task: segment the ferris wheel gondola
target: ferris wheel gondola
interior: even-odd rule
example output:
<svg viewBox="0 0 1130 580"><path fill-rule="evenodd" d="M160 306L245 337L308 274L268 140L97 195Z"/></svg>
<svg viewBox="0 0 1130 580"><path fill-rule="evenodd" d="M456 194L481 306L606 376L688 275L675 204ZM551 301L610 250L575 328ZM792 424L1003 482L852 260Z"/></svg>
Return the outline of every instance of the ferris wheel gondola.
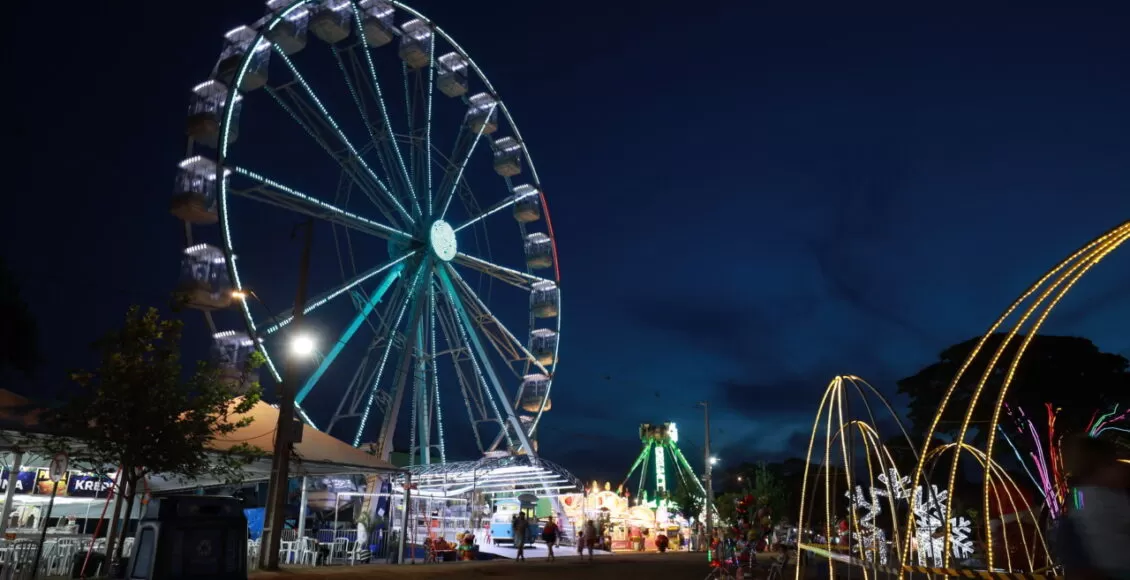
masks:
<svg viewBox="0 0 1130 580"><path fill-rule="evenodd" d="M392 0L269 0L262 20L227 32L211 77L192 89L187 121L188 153L179 166L171 210L184 224L187 241L180 289L186 305L202 311L215 337L220 364L237 369L256 348L266 357L266 371L278 381L279 338L286 334L294 312L274 312L233 296L264 295L275 282L267 273L275 259L250 239L268 211L313 218L318 227L332 232L342 279L315 278L304 314L341 333L298 384L296 399L303 420L334 433L349 429L354 446L372 439L379 457L389 458L401 414L408 414L412 462L446 461L444 405L456 393L467 408L469 427L481 453L503 450L536 455L536 429L550 402L550 391L558 359L560 324L560 277L553 229L533 160L509 110L475 62L447 33L413 8ZM308 402L335 398L337 407L328 420L314 421ZM334 319L330 313L339 303L352 304L348 318ZM351 376L344 390L326 378ZM353 107L352 118L336 114L344 103ZM356 343L368 344L353 357L345 353ZM241 329L233 329L232 307L238 311Z"/></svg>

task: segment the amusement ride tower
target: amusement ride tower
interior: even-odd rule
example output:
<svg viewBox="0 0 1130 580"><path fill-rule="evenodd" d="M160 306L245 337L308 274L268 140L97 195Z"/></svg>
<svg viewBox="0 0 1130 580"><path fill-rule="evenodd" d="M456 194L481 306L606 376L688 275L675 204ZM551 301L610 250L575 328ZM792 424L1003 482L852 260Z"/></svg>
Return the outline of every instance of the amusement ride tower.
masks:
<svg viewBox="0 0 1130 580"><path fill-rule="evenodd" d="M702 482L693 470L677 445L678 439L678 431L675 423L650 424L646 423L640 426L639 432L643 448L620 487L628 486L635 472L639 469L639 483L637 489L637 496L640 502L657 508L661 503L665 503L669 490L668 465L672 466L674 475L679 485L692 486L705 497L705 489ZM649 500L649 479L654 483Z"/></svg>

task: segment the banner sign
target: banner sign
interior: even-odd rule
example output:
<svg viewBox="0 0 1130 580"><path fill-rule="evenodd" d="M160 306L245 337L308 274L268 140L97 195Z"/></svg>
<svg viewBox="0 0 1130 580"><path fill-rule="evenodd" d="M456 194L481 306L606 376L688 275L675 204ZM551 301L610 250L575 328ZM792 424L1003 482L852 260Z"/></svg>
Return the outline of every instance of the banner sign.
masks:
<svg viewBox="0 0 1130 580"><path fill-rule="evenodd" d="M67 480L66 495L70 497L91 498L105 498L111 495L113 487L113 480L109 477L93 474L74 472L69 472Z"/></svg>
<svg viewBox="0 0 1130 580"><path fill-rule="evenodd" d="M17 475L17 479L14 493L19 494L32 494L35 487L37 471L33 468L23 468ZM0 492L7 492L10 469L3 469L0 473Z"/></svg>
<svg viewBox="0 0 1130 580"><path fill-rule="evenodd" d="M52 474L50 469L39 468L37 471L36 493L42 495L51 495L56 483L52 478ZM66 495L66 491L68 482L68 473L64 472L58 481L58 496L62 497Z"/></svg>
<svg viewBox="0 0 1130 580"><path fill-rule="evenodd" d="M95 498L104 498L111 494L114 482L109 477L75 471L69 471L64 473L59 481L58 492L58 497ZM48 468L21 468L17 476L14 494L50 495L55 483L51 480ZM10 471L4 468L0 474L0 493L6 493Z"/></svg>

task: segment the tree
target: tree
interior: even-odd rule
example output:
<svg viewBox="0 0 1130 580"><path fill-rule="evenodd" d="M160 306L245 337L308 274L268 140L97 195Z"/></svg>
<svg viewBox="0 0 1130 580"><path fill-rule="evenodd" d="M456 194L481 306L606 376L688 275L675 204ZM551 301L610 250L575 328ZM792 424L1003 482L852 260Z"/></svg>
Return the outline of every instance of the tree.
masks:
<svg viewBox="0 0 1130 580"><path fill-rule="evenodd" d="M761 462L755 470L751 484L750 491L758 503L759 507L767 507L774 520L779 522L791 516L787 515L789 504L789 493L783 481L766 463ZM796 514L791 514L794 519Z"/></svg>
<svg viewBox="0 0 1130 580"><path fill-rule="evenodd" d="M29 308L21 296L19 284L0 258L0 320L4 320L0 327L0 372L11 369L30 377L41 360L38 344L38 328Z"/></svg>
<svg viewBox="0 0 1130 580"><path fill-rule="evenodd" d="M1105 410L1115 403L1125 402L1130 392L1130 362L1120 355L1102 352L1089 340L1078 337L1037 335L1031 341L1011 383L1006 399L1009 404L1039 418L1045 415L1045 402L1061 408L1056 430L1061 433L1084 428L1096 409ZM909 416L917 433L925 433L934 417L951 382L980 339L972 339L943 349L938 361L897 383L899 392L910 397ZM1005 335L996 333L988 341L975 361L964 374L945 410L938 427L940 433L956 438L973 393L993 354L1002 342ZM993 369L972 417L975 426L984 426L990 419L1001 385L1023 336L1019 334L1013 338ZM983 442L986 436L985 429L977 429L973 439L975 444Z"/></svg>
<svg viewBox="0 0 1130 580"><path fill-rule="evenodd" d="M699 494L697 489L693 489L688 485L680 484L671 495L670 500L675 506L678 514L687 521L690 521L701 516L704 503L704 498Z"/></svg>
<svg viewBox="0 0 1130 580"><path fill-rule="evenodd" d="M262 361L254 354L235 382L225 379L222 367L201 361L187 380L182 377L181 344L182 325L179 320L163 320L154 308L143 311L136 306L129 309L122 327L94 344L101 354L100 366L95 370L72 373L79 389L65 405L51 411L44 419L54 427L54 432L69 438L57 440L56 445L67 449L73 463L103 474L118 466L120 477L113 521L117 521L124 498L126 514L131 512L134 500L147 475L157 473L192 480L207 476L228 481L239 481L243 467L260 454L244 443L222 454L209 451L212 440L251 423L246 415L260 398L254 370ZM115 553L112 524L107 553ZM68 445L71 440L81 441L81 445Z"/></svg>
<svg viewBox="0 0 1130 580"><path fill-rule="evenodd" d="M719 495L715 498L715 505L720 523L727 525L735 525L742 517L747 517L752 514L744 514L739 510L738 505L745 494L741 493L732 492Z"/></svg>

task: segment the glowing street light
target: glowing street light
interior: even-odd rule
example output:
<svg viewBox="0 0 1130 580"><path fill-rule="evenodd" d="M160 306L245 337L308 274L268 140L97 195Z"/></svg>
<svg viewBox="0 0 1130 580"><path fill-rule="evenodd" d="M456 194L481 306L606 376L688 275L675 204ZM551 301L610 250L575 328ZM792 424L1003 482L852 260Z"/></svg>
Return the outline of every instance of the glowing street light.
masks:
<svg viewBox="0 0 1130 580"><path fill-rule="evenodd" d="M291 352L297 356L305 358L310 356L315 351L315 343L312 337L308 335L302 334L301 335L295 336L291 342Z"/></svg>
<svg viewBox="0 0 1130 580"><path fill-rule="evenodd" d="M715 465L719 462L719 458L714 456L709 457L709 461L711 465Z"/></svg>

